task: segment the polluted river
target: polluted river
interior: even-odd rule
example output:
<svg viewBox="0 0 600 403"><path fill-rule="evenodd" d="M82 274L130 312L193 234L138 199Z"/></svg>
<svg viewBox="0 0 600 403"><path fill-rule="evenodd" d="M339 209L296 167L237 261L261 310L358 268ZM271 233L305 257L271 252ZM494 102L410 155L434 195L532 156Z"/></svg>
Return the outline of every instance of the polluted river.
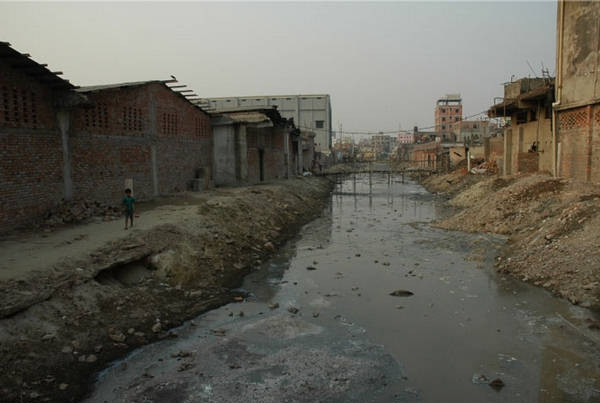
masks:
<svg viewBox="0 0 600 403"><path fill-rule="evenodd" d="M178 335L140 349L102 371L87 402L486 402L600 402L600 341L598 335L581 324L594 313L554 297L548 292L495 272L494 259L505 245L503 237L447 231L432 227L431 222L450 213L442 201L409 179L387 174L341 176L321 217L304 226L297 237L279 249L274 257L245 279L242 289L247 298L206 313L174 330Z"/></svg>

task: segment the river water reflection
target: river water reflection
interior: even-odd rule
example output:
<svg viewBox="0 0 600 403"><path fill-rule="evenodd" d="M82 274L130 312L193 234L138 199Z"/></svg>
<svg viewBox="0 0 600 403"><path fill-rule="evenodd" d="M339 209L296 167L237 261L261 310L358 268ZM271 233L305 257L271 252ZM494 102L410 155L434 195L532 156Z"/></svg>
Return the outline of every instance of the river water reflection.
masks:
<svg viewBox="0 0 600 403"><path fill-rule="evenodd" d="M298 237L280 250L276 257L246 279L244 287L252 295L245 302L226 306L198 317L194 326L185 325L178 340L155 344L139 351L127 360L132 373L118 373L118 365L106 371L91 401L115 401L139 379L140 372L159 371L165 380L176 375L152 366L162 353L167 361L172 355L163 351L202 351L203 346L222 342L206 329L224 328L237 343L246 343L242 350L273 355L293 344L309 346L304 350L294 350L296 355L315 353L318 343L336 345L340 348L319 353L333 357L337 354L360 355L357 351L369 351L372 359L351 364L349 358L329 368L314 361L315 371L322 370L322 376L336 378L335 367L345 374L345 390L337 394L306 394L300 390L279 395L273 391L295 382L312 382L299 372L296 378L281 381L274 366L269 366L272 375L250 376L238 384L254 379L254 394L240 394L240 401L275 401L279 401L470 402L600 402L600 338L598 332L586 328L584 320L593 317L591 312L555 298L545 291L495 273L493 266L494 258L506 241L501 237L454 232L433 228L429 223L449 212L442 202L415 183L384 175L347 177L338 183L322 216L304 227ZM270 350L242 332L270 318L289 318L302 321L303 327L283 344L269 342ZM205 391L215 387L209 380L186 378L179 401L231 401ZM370 373L368 382L358 381L357 368L373 362L383 363ZM498 378L506 385L498 391L486 382ZM395 290L409 290L413 295L405 297L389 296ZM212 363L207 359L202 373L210 372ZM348 339L356 352L339 343ZM263 385L276 379L270 393ZM296 315L287 311L288 307L298 308ZM168 365L161 359L161 368ZM136 389L149 390L147 385ZM331 379L326 387L333 388Z"/></svg>

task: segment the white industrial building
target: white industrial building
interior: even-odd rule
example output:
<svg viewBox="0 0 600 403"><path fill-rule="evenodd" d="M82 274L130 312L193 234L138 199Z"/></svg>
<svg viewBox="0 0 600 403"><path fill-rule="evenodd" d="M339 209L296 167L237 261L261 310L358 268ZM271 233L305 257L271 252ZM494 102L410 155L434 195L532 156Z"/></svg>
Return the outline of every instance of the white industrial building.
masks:
<svg viewBox="0 0 600 403"><path fill-rule="evenodd" d="M329 154L332 143L332 129L330 95L324 94L320 95L274 95L230 97L203 98L200 103L202 107L210 111L224 111L231 109L250 107L269 107L276 106L281 116L287 118L293 118L295 126L304 131L311 131L315 133L315 150L321 152Z"/></svg>

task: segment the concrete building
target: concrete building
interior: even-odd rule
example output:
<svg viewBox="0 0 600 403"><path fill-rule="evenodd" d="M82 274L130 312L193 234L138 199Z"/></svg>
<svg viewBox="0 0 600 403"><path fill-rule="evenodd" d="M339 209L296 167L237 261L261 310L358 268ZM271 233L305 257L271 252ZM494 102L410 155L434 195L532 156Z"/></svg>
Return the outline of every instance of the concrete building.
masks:
<svg viewBox="0 0 600 403"><path fill-rule="evenodd" d="M382 154L388 154L393 150L392 143L392 136L380 134L371 136L371 145L375 153Z"/></svg>
<svg viewBox="0 0 600 403"><path fill-rule="evenodd" d="M287 178L302 172L303 165L300 141L300 131L295 129L291 120L283 118L275 108L241 108L224 112L211 112L211 124L213 128L213 168L215 185L219 186L245 184L253 184L269 180Z"/></svg>
<svg viewBox="0 0 600 403"><path fill-rule="evenodd" d="M434 114L435 132L436 132L448 135L452 132L451 128L454 123L462 120L463 109L462 108L462 100L460 94L446 94L445 96L437 100Z"/></svg>
<svg viewBox="0 0 600 403"><path fill-rule="evenodd" d="M553 171L554 149L552 131L552 103L554 99L554 79L548 78L523 78L514 82L504 84L504 101L492 106L488 112L489 117L511 117L511 124L505 127L503 153L503 173L507 175L515 174L520 172Z"/></svg>
<svg viewBox="0 0 600 403"><path fill-rule="evenodd" d="M460 143L464 142L468 142L481 144L484 138L489 137L491 133L497 126L487 119L481 120L463 120L456 122L451 125L451 129L456 141Z"/></svg>
<svg viewBox="0 0 600 403"><path fill-rule="evenodd" d="M412 132L402 132L397 135L397 143L400 144L410 144L415 143L415 134Z"/></svg>
<svg viewBox="0 0 600 403"><path fill-rule="evenodd" d="M600 28L598 24L600 20L600 2L577 2L560 0L558 4L557 19L557 50L556 79L554 112L555 128L554 138L556 149L555 173L559 176L564 176L587 182L600 182Z"/></svg>
<svg viewBox="0 0 600 403"><path fill-rule="evenodd" d="M325 94L318 95L276 95L232 97L204 98L199 102L206 110L218 112L230 109L256 107L269 108L275 106L283 118L292 118L296 127L302 130L315 132L315 147L317 152L329 154L332 147L332 125L330 95Z"/></svg>

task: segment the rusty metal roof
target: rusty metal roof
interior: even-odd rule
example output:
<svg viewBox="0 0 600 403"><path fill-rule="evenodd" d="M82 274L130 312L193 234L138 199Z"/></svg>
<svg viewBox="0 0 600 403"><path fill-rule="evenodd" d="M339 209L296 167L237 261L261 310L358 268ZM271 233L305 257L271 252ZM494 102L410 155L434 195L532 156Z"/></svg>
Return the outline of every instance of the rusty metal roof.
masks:
<svg viewBox="0 0 600 403"><path fill-rule="evenodd" d="M0 42L0 58L8 63L13 68L20 71L26 75L39 82L50 87L54 90L72 90L78 88L66 80L59 77L62 72L53 72L47 68L47 64L40 64L31 59L29 54L24 54L19 52L11 47L10 43L6 42Z"/></svg>

